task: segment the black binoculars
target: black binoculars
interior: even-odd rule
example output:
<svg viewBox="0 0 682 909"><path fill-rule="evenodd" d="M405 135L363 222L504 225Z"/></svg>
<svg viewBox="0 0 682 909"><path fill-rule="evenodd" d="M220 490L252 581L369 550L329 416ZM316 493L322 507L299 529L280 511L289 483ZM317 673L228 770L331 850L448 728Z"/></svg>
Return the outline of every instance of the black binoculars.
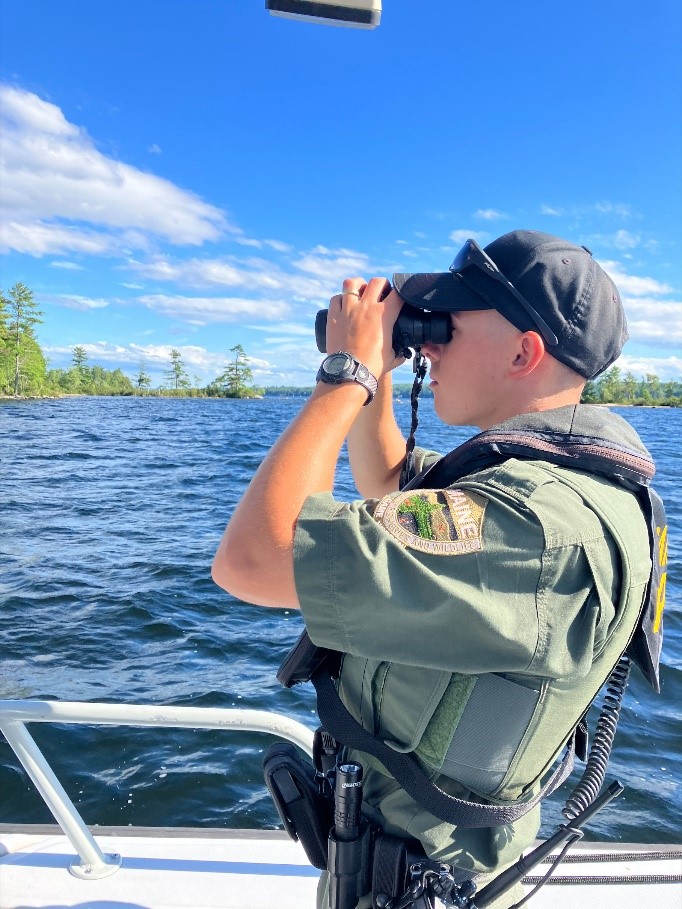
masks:
<svg viewBox="0 0 682 909"><path fill-rule="evenodd" d="M446 344L452 337L452 327L450 314L446 312L430 312L405 304L401 309L393 329L392 344L396 356L412 357L409 348L418 349L425 343ZM315 333L318 350L326 354L326 331L328 310L324 309L317 312L315 324Z"/></svg>

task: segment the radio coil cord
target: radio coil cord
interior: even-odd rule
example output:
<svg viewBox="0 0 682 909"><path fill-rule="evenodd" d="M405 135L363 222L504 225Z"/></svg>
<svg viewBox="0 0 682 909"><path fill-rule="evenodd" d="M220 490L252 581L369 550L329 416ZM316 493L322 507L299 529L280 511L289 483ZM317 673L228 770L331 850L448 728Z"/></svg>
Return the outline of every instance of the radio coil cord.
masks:
<svg viewBox="0 0 682 909"><path fill-rule="evenodd" d="M629 657L623 654L607 681L607 689L600 715L597 724L593 741L582 777L569 797L562 811L563 816L570 821L595 801L602 787L605 777L608 762L612 748L625 690L628 682L631 666Z"/></svg>

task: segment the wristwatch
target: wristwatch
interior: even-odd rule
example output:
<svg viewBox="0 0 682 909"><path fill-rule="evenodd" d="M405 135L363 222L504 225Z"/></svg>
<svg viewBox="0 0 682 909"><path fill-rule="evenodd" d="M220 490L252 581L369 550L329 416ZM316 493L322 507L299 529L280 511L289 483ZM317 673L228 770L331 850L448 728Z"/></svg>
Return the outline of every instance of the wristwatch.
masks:
<svg viewBox="0 0 682 909"><path fill-rule="evenodd" d="M330 384L341 384L347 382L355 382L361 385L366 389L368 395L365 405L369 404L373 399L377 390L378 384L376 377L359 361L351 354L344 351L339 351L328 356L322 361L315 380Z"/></svg>

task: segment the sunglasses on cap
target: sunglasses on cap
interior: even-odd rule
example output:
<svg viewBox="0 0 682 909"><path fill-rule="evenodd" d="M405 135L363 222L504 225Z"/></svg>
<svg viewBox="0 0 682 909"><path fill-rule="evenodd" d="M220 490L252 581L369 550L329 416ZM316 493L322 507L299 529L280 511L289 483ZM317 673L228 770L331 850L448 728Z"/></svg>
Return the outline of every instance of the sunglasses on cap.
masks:
<svg viewBox="0 0 682 909"><path fill-rule="evenodd" d="M462 275L468 268L476 268L503 285L514 297L531 319L548 345L552 347L559 345L558 338L540 315L505 276L493 261L474 240L469 239L457 254L448 270L454 275Z"/></svg>

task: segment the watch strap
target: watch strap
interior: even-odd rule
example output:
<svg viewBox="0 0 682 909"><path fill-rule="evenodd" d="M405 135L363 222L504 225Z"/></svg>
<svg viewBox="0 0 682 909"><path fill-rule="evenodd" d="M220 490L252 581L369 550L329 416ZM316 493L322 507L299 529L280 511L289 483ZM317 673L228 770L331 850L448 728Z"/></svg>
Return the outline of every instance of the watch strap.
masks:
<svg viewBox="0 0 682 909"><path fill-rule="evenodd" d="M375 396L378 386L378 382L376 378L367 367L351 354L345 351L338 351L325 357L320 366L315 381L330 384L341 384L352 382L362 385L367 392L368 397L363 406L369 404ZM325 363L330 359L339 356L345 356L351 364L339 374L326 372Z"/></svg>

